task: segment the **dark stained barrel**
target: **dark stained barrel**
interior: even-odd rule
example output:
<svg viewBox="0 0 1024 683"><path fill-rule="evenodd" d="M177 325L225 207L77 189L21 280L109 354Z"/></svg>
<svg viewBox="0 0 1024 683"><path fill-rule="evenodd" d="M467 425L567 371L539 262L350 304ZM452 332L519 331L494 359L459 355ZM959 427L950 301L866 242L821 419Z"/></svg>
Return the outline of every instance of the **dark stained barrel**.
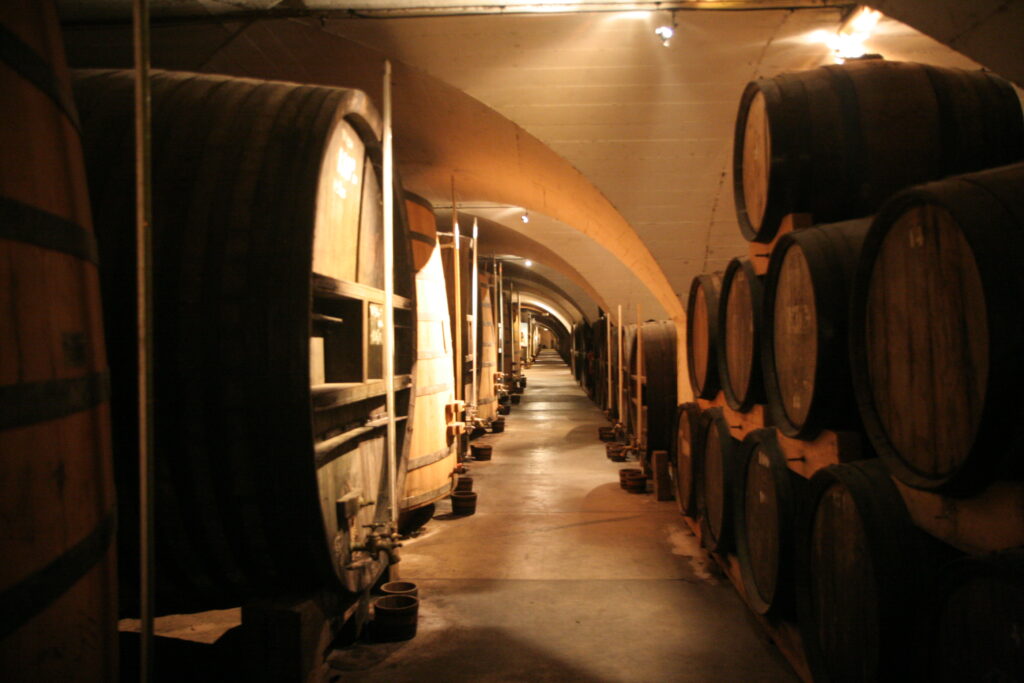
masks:
<svg viewBox="0 0 1024 683"><path fill-rule="evenodd" d="M115 544L116 521L109 412L109 378L104 346L97 259L77 115L72 97L57 14L52 1L18 0L0 3L0 190L0 481L4 484L0 498L0 677L7 681L102 681L118 679Z"/></svg>
<svg viewBox="0 0 1024 683"><path fill-rule="evenodd" d="M1018 681L1024 671L1024 642L1020 639L1024 629L1024 549L1019 548L981 557L966 558L950 564L944 569L939 591L935 598L938 604L928 659L932 666L930 679L946 683L965 681Z"/></svg>
<svg viewBox="0 0 1024 683"><path fill-rule="evenodd" d="M988 72L936 67L922 64L870 60L830 66L753 81L742 94L735 129L733 173L737 215L742 232L748 240L768 243L775 237L782 217L792 213L808 213L815 223L840 221L873 214L888 197L906 187L952 175L1013 163L1024 158L1024 134L1020 103L1010 83Z"/></svg>
<svg viewBox="0 0 1024 683"><path fill-rule="evenodd" d="M717 335L718 330L719 298L722 280L720 272L696 276L691 283L687 305L687 361L690 380L695 396L699 398L712 399L716 397L721 387L718 371L718 357L720 345Z"/></svg>
<svg viewBox="0 0 1024 683"><path fill-rule="evenodd" d="M669 321L649 321L642 324L641 329L642 363L641 398L639 402L644 408L643 437L641 442L646 444L646 452L649 457L656 450L669 451L675 435L673 427L677 405L676 394L677 388L676 333L675 322ZM632 380L627 387L630 405L636 405L637 346L634 340L629 357L629 366Z"/></svg>
<svg viewBox="0 0 1024 683"><path fill-rule="evenodd" d="M822 468L811 478L800 532L802 537L797 559L797 585L800 628L814 680L833 681L903 681L918 678L926 667L921 658L923 624L918 622L929 601L933 599L935 568L942 557L934 554L933 542L912 525L902 499L884 465L876 459Z"/></svg>
<svg viewBox="0 0 1024 683"><path fill-rule="evenodd" d="M382 233L378 117L364 94L359 91L156 70L153 74L153 136L154 424L157 470L157 608L161 613L226 607L261 598L361 589L373 582L387 561L360 550L370 524L389 522L385 456ZM78 72L74 88L82 116L87 164L103 269L102 280L111 364L116 467L123 520L136 517L134 314L133 168L131 146L133 77L129 71ZM412 268L408 233L400 221L395 230L396 418L408 415L412 356L415 352ZM121 539L123 612L131 614L137 539L129 522ZM401 440L396 447L404 470L406 457Z"/></svg>
<svg viewBox="0 0 1024 683"><path fill-rule="evenodd" d="M872 444L894 474L911 486L955 494L971 494L995 478L1021 478L1024 468L1020 425L1024 412L1020 386L1024 371L1024 294L1024 168L1021 164L918 187L893 199L878 216L865 242L852 303L851 356L859 406Z"/></svg>
<svg viewBox="0 0 1024 683"><path fill-rule="evenodd" d="M766 279L762 357L768 406L772 422L787 436L812 439L824 428L849 429L860 425L852 390L847 347L848 302L861 246L871 223L865 219L800 230L782 236L772 254Z"/></svg>
<svg viewBox="0 0 1024 683"><path fill-rule="evenodd" d="M727 267L723 275L719 300L718 329L716 335L721 347L717 359L721 386L729 406L744 413L765 400L761 366L761 343L763 299L762 277L755 273L752 263L747 259L734 258Z"/></svg>
<svg viewBox="0 0 1024 683"><path fill-rule="evenodd" d="M761 429L749 433L739 448L740 468L736 491L736 544L747 601L759 614L792 615L795 608L793 587L797 518L807 480L790 470L774 429Z"/></svg>
<svg viewBox="0 0 1024 683"><path fill-rule="evenodd" d="M698 404L690 402L679 405L676 412L674 448L670 453L670 471L674 484L675 498L681 514L691 517L696 517L697 511L695 489L698 474L695 470L695 453L703 448L699 440L701 432L701 418L702 412Z"/></svg>
<svg viewBox="0 0 1024 683"><path fill-rule="evenodd" d="M706 413L707 419L700 442L703 448L697 460L696 471L699 477L698 502L703 544L707 549L718 552L727 552L734 548L734 507L733 498L740 468L739 442L732 436L730 426L724 417L721 408L711 408Z"/></svg>

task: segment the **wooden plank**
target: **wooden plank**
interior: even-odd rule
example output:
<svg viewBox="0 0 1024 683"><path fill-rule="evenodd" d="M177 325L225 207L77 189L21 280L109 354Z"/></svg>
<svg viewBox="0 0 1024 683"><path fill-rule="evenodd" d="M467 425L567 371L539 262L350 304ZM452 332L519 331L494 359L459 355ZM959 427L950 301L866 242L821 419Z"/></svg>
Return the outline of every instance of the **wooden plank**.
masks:
<svg viewBox="0 0 1024 683"><path fill-rule="evenodd" d="M894 477L894 481L915 524L929 534L967 553L982 554L1024 545L1024 482L995 482L977 496L964 499L951 498L930 492L911 488Z"/></svg>
<svg viewBox="0 0 1024 683"><path fill-rule="evenodd" d="M658 501L668 501L674 499L674 490L673 483L669 475L668 458L668 452L663 450L657 450L652 453L654 484L654 492Z"/></svg>
<svg viewBox="0 0 1024 683"><path fill-rule="evenodd" d="M384 300L384 291L380 289L359 283L350 281L342 280L315 273L312 275L313 291L315 296L340 297L358 299L383 304ZM408 309L412 308L411 300L396 293L393 298L395 308Z"/></svg>
<svg viewBox="0 0 1024 683"><path fill-rule="evenodd" d="M783 235L792 231L811 227L813 223L810 214L789 214L781 220L778 232L770 243L750 242L748 246L748 257L753 265L756 275L763 275L767 273L770 257L776 245Z"/></svg>
<svg viewBox="0 0 1024 683"><path fill-rule="evenodd" d="M713 407L720 407L723 411L723 415L730 426L734 438L741 440L750 432L768 426L766 422L766 406L760 403L753 406L749 412L742 413L731 408L725 399L723 391L719 391L716 397L711 400L697 398L697 402L703 411Z"/></svg>
<svg viewBox="0 0 1024 683"><path fill-rule="evenodd" d="M777 432L778 443L786 458L789 469L806 478L810 478L818 470L828 466L862 459L866 453L863 437L855 432L838 432L826 430L812 441L794 439Z"/></svg>

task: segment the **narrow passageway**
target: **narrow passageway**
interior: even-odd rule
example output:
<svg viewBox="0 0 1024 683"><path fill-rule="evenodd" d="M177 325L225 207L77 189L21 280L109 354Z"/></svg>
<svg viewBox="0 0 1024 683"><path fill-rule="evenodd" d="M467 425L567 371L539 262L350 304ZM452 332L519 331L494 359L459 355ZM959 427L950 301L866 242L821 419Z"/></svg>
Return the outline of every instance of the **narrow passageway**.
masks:
<svg viewBox="0 0 1024 683"><path fill-rule="evenodd" d="M493 444L493 460L469 464L479 498L474 516L452 517L448 501L442 502L422 535L404 544L400 577L417 582L421 597L419 635L404 643L357 646L340 661L345 680L390 681L796 681L784 661L764 639L727 580L710 576L694 537L688 533L673 502L657 502L652 495L627 494L618 484L618 464L608 460L596 433L607 421L574 381L565 363L548 349L527 372L528 384L520 405L514 405L504 434L487 435L474 442Z"/></svg>

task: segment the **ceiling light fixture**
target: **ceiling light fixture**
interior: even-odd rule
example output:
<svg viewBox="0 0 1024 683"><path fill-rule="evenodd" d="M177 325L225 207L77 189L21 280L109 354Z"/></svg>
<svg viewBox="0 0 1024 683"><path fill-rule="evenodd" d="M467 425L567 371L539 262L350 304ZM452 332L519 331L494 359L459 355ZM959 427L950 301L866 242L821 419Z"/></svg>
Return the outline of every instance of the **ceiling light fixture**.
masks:
<svg viewBox="0 0 1024 683"><path fill-rule="evenodd" d="M670 41L675 34L677 26L675 15L675 11L674 10L669 13L670 17L670 23L663 24L654 29L655 34L657 35L662 42L662 46L669 47Z"/></svg>
<svg viewBox="0 0 1024 683"><path fill-rule="evenodd" d="M530 219L527 212L524 212L521 216L521 221L525 224L530 222Z"/></svg>
<svg viewBox="0 0 1024 683"><path fill-rule="evenodd" d="M525 266L528 267L532 267L533 263L532 260L528 259L526 259L524 263Z"/></svg>

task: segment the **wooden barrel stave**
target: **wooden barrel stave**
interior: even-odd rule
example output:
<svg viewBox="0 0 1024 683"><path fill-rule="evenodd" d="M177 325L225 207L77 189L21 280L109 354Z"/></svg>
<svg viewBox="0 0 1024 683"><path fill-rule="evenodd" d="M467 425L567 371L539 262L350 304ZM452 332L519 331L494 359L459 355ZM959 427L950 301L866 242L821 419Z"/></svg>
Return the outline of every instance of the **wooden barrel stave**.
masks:
<svg viewBox="0 0 1024 683"><path fill-rule="evenodd" d="M1024 366L1018 350L1024 342L1021 321L1024 293L1019 264L1024 255L1024 206L1020 191L1024 184L1024 165L1016 165L929 184L894 197L880 213L866 239L852 300L851 357L858 402L871 443L896 476L913 487L969 496L994 479L1024 477L1018 453L1023 439L1006 425L1020 421L1019 382Z"/></svg>
<svg viewBox="0 0 1024 683"><path fill-rule="evenodd" d="M722 278L716 336L721 348L717 356L718 375L727 403L734 409L743 412L749 411L753 405L764 402L764 390L761 367L761 342L763 299L762 277L756 274L752 263L747 259L734 258L727 267Z"/></svg>
<svg viewBox="0 0 1024 683"><path fill-rule="evenodd" d="M0 338L0 476L7 483L0 507L5 522L0 584L4 596L0 627L0 668L11 681L112 679L117 673L115 526L108 382L95 247L76 111L71 96L57 14L51 2L13 2L0 7L4 49L0 64L0 118L0 145L6 160L0 167Z"/></svg>
<svg viewBox="0 0 1024 683"><path fill-rule="evenodd" d="M733 497L739 469L738 452L739 442L732 436L730 426L724 416L721 408L712 408L705 412L706 418L701 441L703 449L695 467L699 481L697 502L702 530L702 542L707 549L717 552L729 552L734 546Z"/></svg>
<svg viewBox="0 0 1024 683"><path fill-rule="evenodd" d="M779 445L774 428L751 431L740 446L740 465L735 498L736 544L747 601L758 613L791 616L795 609L793 586L793 559L795 552L797 517L807 481L789 469L786 458Z"/></svg>
<svg viewBox="0 0 1024 683"><path fill-rule="evenodd" d="M691 283L687 306L687 362L691 385L697 398L714 399L721 387L718 371L718 356L720 352L720 341L717 337L719 304L719 296L722 280L720 272L696 276Z"/></svg>
<svg viewBox="0 0 1024 683"><path fill-rule="evenodd" d="M749 83L742 97L735 127L734 176L736 207L741 230L748 240L768 243L774 238L783 215L809 212L815 222L832 222L872 214L889 196L906 187L950 175L1016 162L1024 156L1024 131L1019 100L1009 84L992 74L909 63L876 60L828 66Z"/></svg>
<svg viewBox="0 0 1024 683"><path fill-rule="evenodd" d="M848 303L860 251L870 224L869 220L857 220L805 229L784 235L773 252L765 282L764 331L761 350L768 409L773 423L787 436L812 440L823 429L856 429L860 423L853 395L847 348Z"/></svg>
<svg viewBox="0 0 1024 683"><path fill-rule="evenodd" d="M695 453L702 448L699 440L702 412L698 404L690 402L679 405L676 411L674 448L670 453L670 471L674 481L675 498L681 514L691 517L697 516L695 488L698 474L695 470Z"/></svg>

